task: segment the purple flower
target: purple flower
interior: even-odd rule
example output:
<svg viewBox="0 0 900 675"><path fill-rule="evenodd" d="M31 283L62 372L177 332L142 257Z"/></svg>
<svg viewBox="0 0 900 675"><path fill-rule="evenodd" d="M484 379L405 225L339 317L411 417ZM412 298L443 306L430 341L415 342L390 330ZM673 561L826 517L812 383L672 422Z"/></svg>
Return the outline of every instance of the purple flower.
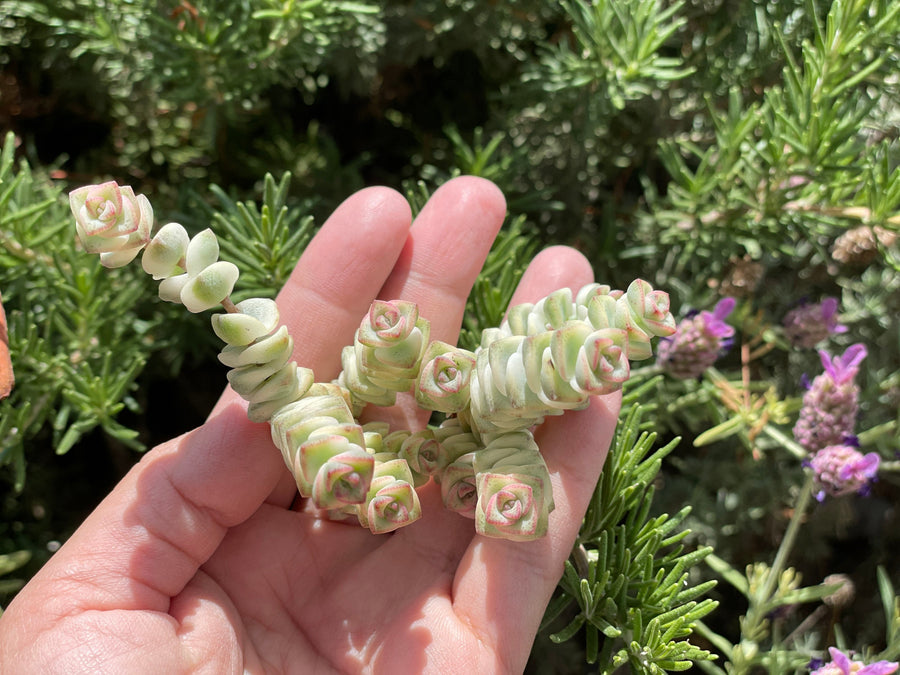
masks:
<svg viewBox="0 0 900 675"><path fill-rule="evenodd" d="M795 440L809 452L815 452L829 445L839 445L845 443L845 439L853 434L858 407L859 388L854 379L860 364L867 354L864 344L855 344L848 348L843 355L833 357L821 349L819 353L825 371L813 380L803 397L802 407L793 432Z"/></svg>
<svg viewBox="0 0 900 675"><path fill-rule="evenodd" d="M819 489L816 497L820 502L827 495L837 497L855 493L865 493L871 483L876 478L880 462L880 456L873 452L864 455L849 443L840 445L830 445L818 451L808 463L814 473L816 485Z"/></svg>
<svg viewBox="0 0 900 675"><path fill-rule="evenodd" d="M825 370L837 384L843 384L853 379L858 371L858 367L867 355L867 351L864 344L859 343L853 345L846 350L842 356L831 357L825 350L819 350L819 355L822 363Z"/></svg>
<svg viewBox="0 0 900 675"><path fill-rule="evenodd" d="M679 323L672 337L660 339L657 361L661 368L674 377L681 379L689 379L698 377L717 360L723 351L730 347L735 330L725 320L732 312L736 303L735 299L729 297L719 301L712 312L704 311L688 316Z"/></svg>
<svg viewBox="0 0 900 675"><path fill-rule="evenodd" d="M838 324L836 315L838 304L837 298L829 297L818 303L804 303L796 307L786 314L783 322L785 334L788 339L794 346L804 348L811 348L832 334L846 332L848 327Z"/></svg>
<svg viewBox="0 0 900 675"><path fill-rule="evenodd" d="M831 661L811 671L810 675L888 675L897 671L900 664L883 660L868 665L858 661L852 661L848 655L833 647L829 647Z"/></svg>

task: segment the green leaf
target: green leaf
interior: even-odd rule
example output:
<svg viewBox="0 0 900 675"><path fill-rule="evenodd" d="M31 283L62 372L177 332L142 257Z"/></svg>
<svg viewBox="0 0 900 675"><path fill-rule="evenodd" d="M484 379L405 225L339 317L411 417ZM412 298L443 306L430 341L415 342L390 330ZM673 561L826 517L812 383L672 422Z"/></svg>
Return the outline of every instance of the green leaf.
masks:
<svg viewBox="0 0 900 675"><path fill-rule="evenodd" d="M746 576L740 573L725 561L714 554L710 553L705 556L706 563L717 573L742 594L749 599L749 587Z"/></svg>

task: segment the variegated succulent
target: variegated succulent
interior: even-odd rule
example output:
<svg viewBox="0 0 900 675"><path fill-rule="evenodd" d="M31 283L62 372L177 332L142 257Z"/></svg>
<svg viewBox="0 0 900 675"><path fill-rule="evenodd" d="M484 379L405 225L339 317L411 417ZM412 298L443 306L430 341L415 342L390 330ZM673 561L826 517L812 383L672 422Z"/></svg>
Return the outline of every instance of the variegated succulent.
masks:
<svg viewBox="0 0 900 675"><path fill-rule="evenodd" d="M70 197L78 234L87 250L107 254L105 263L124 264L143 247L142 268L160 282L159 297L198 313L221 305L227 311L212 315L212 329L225 344L218 357L230 369L226 377L232 388L249 403L249 419L270 424L272 438L294 478L300 495L333 518L355 518L374 533L389 532L418 520L422 511L416 490L432 479L439 484L445 507L474 520L477 533L512 540L529 540L545 536L554 504L550 475L532 432L546 417L585 407L593 396L616 392L629 378L631 361L652 356L651 339L676 332L667 294L638 279L624 291L593 283L575 292L563 288L534 303L513 306L500 327L485 329L474 353L430 338L430 325L414 303L403 300L375 300L356 332L353 344L342 348L342 372L332 382L316 382L314 372L291 360L294 344L273 300L254 298L234 304L229 297L239 276L237 266L219 259L219 241L210 229L190 237L181 225L169 222L148 239L152 211L146 198L113 183L77 189ZM384 421L360 425L359 418L366 406L394 406L399 395L412 397L421 408L445 414L442 424L419 430L390 429Z"/></svg>

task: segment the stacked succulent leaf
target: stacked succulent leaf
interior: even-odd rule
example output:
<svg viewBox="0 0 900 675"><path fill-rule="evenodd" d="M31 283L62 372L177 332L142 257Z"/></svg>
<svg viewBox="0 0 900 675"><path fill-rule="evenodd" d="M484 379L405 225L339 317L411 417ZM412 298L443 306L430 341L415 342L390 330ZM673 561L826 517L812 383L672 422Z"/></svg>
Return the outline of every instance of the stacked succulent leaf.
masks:
<svg viewBox="0 0 900 675"><path fill-rule="evenodd" d="M234 304L229 298L239 275L235 265L218 260L220 245L210 229L189 238L183 227L171 222L149 240L150 205L129 190L109 183L73 191L72 203L82 244L92 252L118 251L126 239L130 255L112 258L113 266L125 265L145 245L142 268L160 282L159 297L198 313L222 304L228 312L212 316L213 331L226 343L218 358L231 369L227 377L233 389L249 402L248 417L257 422L266 421L302 496L334 518L355 518L374 533L390 532L422 516L416 488L434 478L447 508L474 519L478 533L513 540L530 540L546 535L553 498L549 473L532 432L548 416L587 406L591 396L617 391L630 375L629 361L651 357L651 338L670 335L676 330L667 294L638 279L624 291L590 283L573 295L569 289L558 290L536 303L513 306L499 328L485 330L475 352L430 339L430 325L412 302L375 300L356 333L353 344L342 349L342 372L334 382L315 382L314 372L291 361L293 342L273 300L253 298ZM394 406L398 394L412 395L420 407L448 415L440 426L419 431L393 430L379 422L362 425L357 419L367 406ZM124 208L137 198L145 209Z"/></svg>

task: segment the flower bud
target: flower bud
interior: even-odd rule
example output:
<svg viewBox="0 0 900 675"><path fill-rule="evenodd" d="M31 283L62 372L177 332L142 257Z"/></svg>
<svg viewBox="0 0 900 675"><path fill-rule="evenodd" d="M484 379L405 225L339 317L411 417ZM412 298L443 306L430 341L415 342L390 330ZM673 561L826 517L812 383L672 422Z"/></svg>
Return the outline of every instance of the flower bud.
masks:
<svg viewBox="0 0 900 675"><path fill-rule="evenodd" d="M850 577L845 574L839 573L827 575L822 581L823 585L839 585L837 590L822 598L824 604L839 609L847 606L852 603L856 593L855 585Z"/></svg>
<svg viewBox="0 0 900 675"><path fill-rule="evenodd" d="M74 189L69 195L70 207L75 218L77 236L88 253L100 253L101 263L107 267L120 267L130 262L149 241L153 222L152 206L144 195L135 195L130 186L119 186L114 180L105 183Z"/></svg>
<svg viewBox="0 0 900 675"><path fill-rule="evenodd" d="M832 257L836 262L853 267L860 268L867 266L879 256L879 248L891 248L897 240L897 234L881 226L862 225L843 232L836 240L832 248Z"/></svg>
<svg viewBox="0 0 900 675"><path fill-rule="evenodd" d="M880 462L880 456L874 452L864 455L852 445L829 445L817 451L809 463L815 475L815 482L819 489L817 497L820 501L826 494L835 497L856 493L865 493L877 474Z"/></svg>

